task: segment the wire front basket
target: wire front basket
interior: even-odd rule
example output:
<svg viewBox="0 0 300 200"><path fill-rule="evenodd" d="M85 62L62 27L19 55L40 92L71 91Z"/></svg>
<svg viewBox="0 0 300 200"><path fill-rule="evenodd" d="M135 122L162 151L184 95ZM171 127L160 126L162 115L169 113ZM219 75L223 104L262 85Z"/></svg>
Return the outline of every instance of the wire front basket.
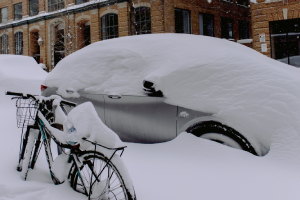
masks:
<svg viewBox="0 0 300 200"><path fill-rule="evenodd" d="M28 126L29 125L33 125L35 122L36 115L38 107L38 104L33 99L29 98L18 98L18 99L16 102L17 111L16 115L17 121L17 127L20 128L24 128Z"/></svg>

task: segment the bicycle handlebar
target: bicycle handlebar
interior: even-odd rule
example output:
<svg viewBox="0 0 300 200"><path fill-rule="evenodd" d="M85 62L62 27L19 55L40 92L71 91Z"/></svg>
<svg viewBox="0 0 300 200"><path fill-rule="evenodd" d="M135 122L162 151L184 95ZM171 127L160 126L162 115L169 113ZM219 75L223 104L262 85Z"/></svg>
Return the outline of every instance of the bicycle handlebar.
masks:
<svg viewBox="0 0 300 200"><path fill-rule="evenodd" d="M6 95L19 96L30 98L33 98L35 101L36 99L33 95L29 94L25 94L25 96L23 93L19 93L8 91L5 92ZM69 101L63 100L61 100L60 103L70 106L76 107L77 104Z"/></svg>
<svg viewBox="0 0 300 200"><path fill-rule="evenodd" d="M63 100L61 100L61 103L66 105L76 107L77 104L69 101Z"/></svg>

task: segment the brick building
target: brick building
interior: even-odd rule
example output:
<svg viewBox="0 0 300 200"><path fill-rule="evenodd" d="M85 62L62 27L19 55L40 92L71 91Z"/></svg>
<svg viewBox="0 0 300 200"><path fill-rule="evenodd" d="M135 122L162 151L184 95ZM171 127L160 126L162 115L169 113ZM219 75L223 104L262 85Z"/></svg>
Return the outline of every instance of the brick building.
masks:
<svg viewBox="0 0 300 200"><path fill-rule="evenodd" d="M134 0L134 7L128 0L1 0L0 5L0 38L1 54L16 54L33 56L36 60L45 63L50 72L61 58L91 43L101 40L131 35L132 30L131 26L133 17L130 17L130 10L134 8L135 28L136 34L159 33L183 33L205 35L233 40L251 45L251 29L249 0L214 0L210 3L205 0Z"/></svg>
<svg viewBox="0 0 300 200"><path fill-rule="evenodd" d="M300 21L300 4L299 0L256 0L256 3L251 3L251 7L253 43L253 48L258 51L270 57L285 63L295 66L300 67Z"/></svg>

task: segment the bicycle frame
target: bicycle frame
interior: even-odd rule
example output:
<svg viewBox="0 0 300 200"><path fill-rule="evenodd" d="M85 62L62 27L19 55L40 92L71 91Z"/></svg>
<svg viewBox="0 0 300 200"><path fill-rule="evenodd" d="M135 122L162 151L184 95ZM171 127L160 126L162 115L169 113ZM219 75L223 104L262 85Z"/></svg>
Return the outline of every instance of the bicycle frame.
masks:
<svg viewBox="0 0 300 200"><path fill-rule="evenodd" d="M53 171L52 168L54 162L50 144L51 138L59 146L63 148L70 149L68 156L67 163L71 163L69 169L68 178L70 178L72 168L72 174L77 173L80 180L84 188L83 194L87 195L90 199L92 188L96 182L102 182L99 178L106 167L110 171L109 164L111 162L117 151L121 151L120 156L122 155L126 146L117 148L109 148L101 145L96 142L83 138L82 139L94 145L94 149L82 150L79 148L80 144L73 146L66 141L65 132L62 131L52 126L49 122L49 115L53 115L55 123L57 113L61 115L64 111L61 103L68 105L76 105L70 102L64 101L53 103L56 99L40 97L37 100L34 96L30 95L25 96L21 93L8 92L5 94L9 95L22 96L19 98L31 98L38 103L38 108L35 117L35 121L34 125L29 125L23 138L23 145L20 152L18 170L21 172L24 165L26 169L24 180L26 177L28 168L25 166L30 164L32 169L39 154L41 148L40 143L44 144L45 153L51 177L55 185L56 184L61 184L66 180L60 180ZM84 157L80 157L85 154L95 154L101 154L107 159L103 168L101 166L99 175L95 171L94 161L89 160ZM91 180L88 186L82 177L81 171L85 164L91 172ZM24 159L24 155L26 154L27 161L30 162L30 157L34 148L34 151L32 159L32 163L22 163ZM109 153L100 151L97 151L97 146L113 151ZM37 133L33 133L31 129L39 130L38 135L32 135ZM65 120L67 116L60 116L60 120ZM109 173L108 180L114 175ZM26 151L27 145L30 150ZM47 101L51 103L46 105ZM26 143L31 142L29 146ZM50 105L50 111L48 107L46 107ZM64 122L60 121L61 125ZM33 145L34 140L35 144Z"/></svg>

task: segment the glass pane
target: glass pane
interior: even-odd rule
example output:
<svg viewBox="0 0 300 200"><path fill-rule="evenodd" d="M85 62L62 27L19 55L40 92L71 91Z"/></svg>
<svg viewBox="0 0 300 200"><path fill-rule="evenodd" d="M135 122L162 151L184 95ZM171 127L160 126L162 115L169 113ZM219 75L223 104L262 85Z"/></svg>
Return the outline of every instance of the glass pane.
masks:
<svg viewBox="0 0 300 200"><path fill-rule="evenodd" d="M183 27L183 14L182 10L178 9L175 9L175 32L178 33L182 33L184 32Z"/></svg>
<svg viewBox="0 0 300 200"><path fill-rule="evenodd" d="M233 23L232 22L228 22L228 38L232 39L233 37Z"/></svg>
<svg viewBox="0 0 300 200"><path fill-rule="evenodd" d="M3 8L1 10L1 19L2 19L1 23L7 23L8 19L8 12L7 7Z"/></svg>
<svg viewBox="0 0 300 200"><path fill-rule="evenodd" d="M29 12L30 16L32 16L37 15L39 11L39 5L38 0L30 0L29 4L30 8L29 10L30 14Z"/></svg>
<svg viewBox="0 0 300 200"><path fill-rule="evenodd" d="M184 33L190 33L190 29L189 20L190 22L189 15L189 11L183 10L183 17L184 29Z"/></svg>
<svg viewBox="0 0 300 200"><path fill-rule="evenodd" d="M140 16L140 8L137 8L135 11L136 15L135 13L135 18L136 22L140 22L141 21Z"/></svg>
<svg viewBox="0 0 300 200"><path fill-rule="evenodd" d="M140 12L140 16L141 14L140 18L142 18L139 20L144 21L146 20L146 12L145 7L141 7Z"/></svg>
<svg viewBox="0 0 300 200"><path fill-rule="evenodd" d="M300 47L299 49L300 44L300 40L299 39L300 35L299 31L298 33L290 33L292 32L288 33L288 43L289 59L289 64L295 66L300 67L300 51L299 53Z"/></svg>
<svg viewBox="0 0 300 200"><path fill-rule="evenodd" d="M204 30L203 18L203 14L201 13L199 13L199 23L200 35L204 35L204 31L203 28Z"/></svg>
<svg viewBox="0 0 300 200"><path fill-rule="evenodd" d="M113 26L114 24L114 16L115 15L111 14L109 16L109 26Z"/></svg>
<svg viewBox="0 0 300 200"><path fill-rule="evenodd" d="M19 4L15 4L14 7L14 18L15 20L19 20L22 19L22 3L17 3Z"/></svg>

